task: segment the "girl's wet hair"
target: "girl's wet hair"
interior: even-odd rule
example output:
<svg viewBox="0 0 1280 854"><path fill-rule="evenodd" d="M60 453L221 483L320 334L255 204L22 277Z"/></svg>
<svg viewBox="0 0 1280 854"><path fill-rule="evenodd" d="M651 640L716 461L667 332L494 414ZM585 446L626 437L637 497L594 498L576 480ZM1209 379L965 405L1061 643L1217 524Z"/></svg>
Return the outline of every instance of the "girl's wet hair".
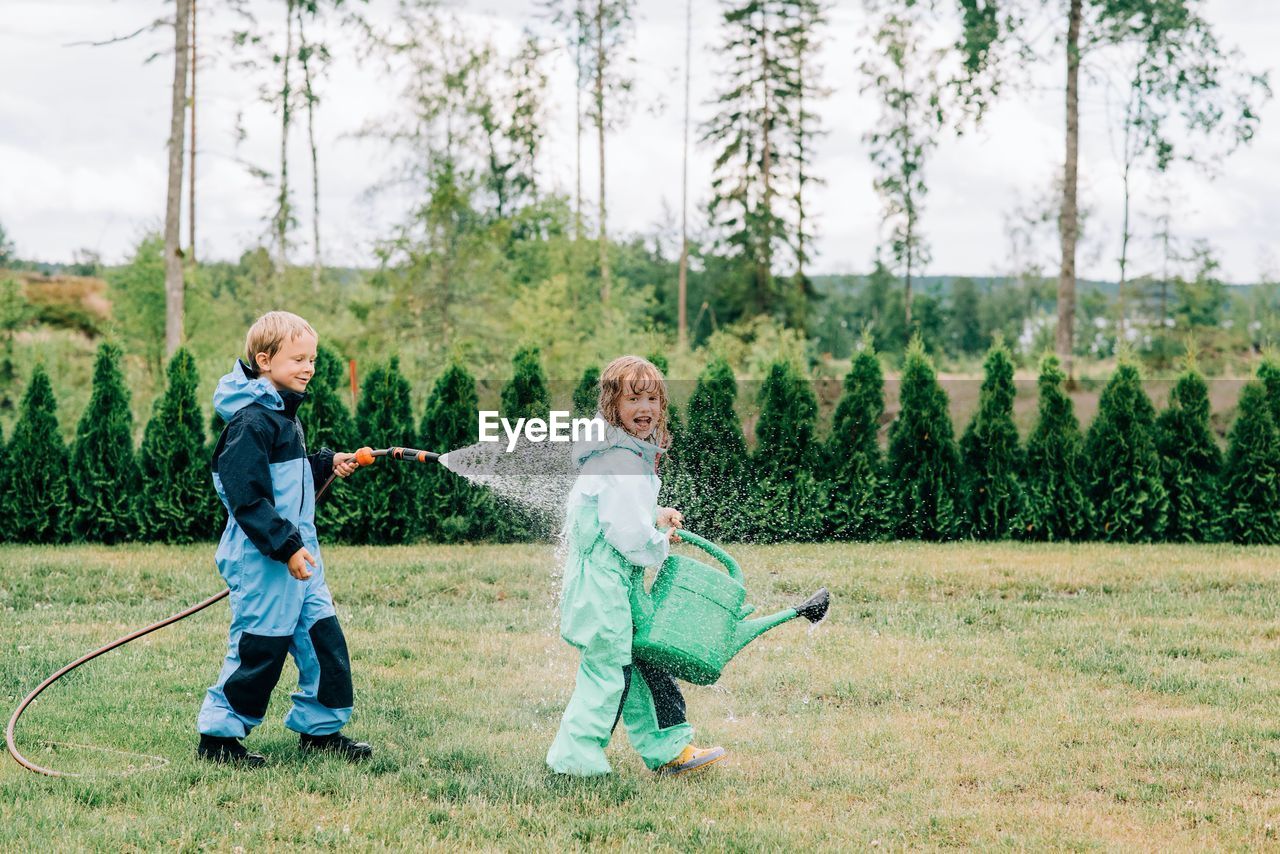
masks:
<svg viewBox="0 0 1280 854"><path fill-rule="evenodd" d="M648 440L662 448L670 447L671 438L668 428L668 399L665 379L657 367L644 358L633 355L624 355L615 359L607 365L600 377L598 409L606 422L617 427L622 427L619 408L622 396L630 392L643 394L656 391L659 401L659 410L653 434Z"/></svg>

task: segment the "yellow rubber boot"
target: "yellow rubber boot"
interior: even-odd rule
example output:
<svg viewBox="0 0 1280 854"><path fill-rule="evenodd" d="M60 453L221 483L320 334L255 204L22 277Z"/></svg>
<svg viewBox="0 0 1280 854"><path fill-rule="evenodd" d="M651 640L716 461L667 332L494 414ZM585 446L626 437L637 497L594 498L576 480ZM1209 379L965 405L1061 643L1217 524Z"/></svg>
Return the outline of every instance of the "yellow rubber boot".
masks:
<svg viewBox="0 0 1280 854"><path fill-rule="evenodd" d="M656 774L667 775L676 775L700 769L719 761L727 755L723 747L698 748L691 745L686 745L680 754L674 759L656 769Z"/></svg>

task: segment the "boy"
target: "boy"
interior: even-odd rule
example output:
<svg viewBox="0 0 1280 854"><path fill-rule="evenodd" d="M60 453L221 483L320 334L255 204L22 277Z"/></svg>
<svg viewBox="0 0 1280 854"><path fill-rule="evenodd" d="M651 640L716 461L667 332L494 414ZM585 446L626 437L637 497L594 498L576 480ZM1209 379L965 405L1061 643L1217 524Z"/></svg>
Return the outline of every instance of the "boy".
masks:
<svg viewBox="0 0 1280 854"><path fill-rule="evenodd" d="M214 396L215 409L226 423L215 450L212 465L214 486L229 515L214 559L229 588L232 618L228 651L216 685L209 688L198 717L200 759L258 767L266 763L262 755L248 752L240 741L265 715L270 693L280 676L286 653L293 655L300 682L284 725L300 734L300 750L332 752L354 762L372 756L371 745L348 738L340 732L352 714L353 694L347 648L324 577L314 521L316 484L324 484L333 473L345 478L358 467L353 454L322 450L307 457L302 429L295 416L314 371L317 343L316 331L300 316L275 310L260 317L246 335L245 357L220 382Z"/></svg>

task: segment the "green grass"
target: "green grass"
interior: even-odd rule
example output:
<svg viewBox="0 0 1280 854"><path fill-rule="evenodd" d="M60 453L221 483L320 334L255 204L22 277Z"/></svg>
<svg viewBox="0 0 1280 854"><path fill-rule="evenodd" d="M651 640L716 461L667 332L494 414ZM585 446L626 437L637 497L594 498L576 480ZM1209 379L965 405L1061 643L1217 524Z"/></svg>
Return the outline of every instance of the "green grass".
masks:
<svg viewBox="0 0 1280 854"><path fill-rule="evenodd" d="M709 847L724 850L868 847L1242 848L1273 842L1280 823L1280 677L1275 666L1280 647L1280 550L1206 546L903 545L733 547L747 575L750 600L766 613L827 584L834 594L831 617L815 631L789 623L745 648L716 687L686 691L699 742L725 745L729 761L689 780L652 778L619 733L609 751L616 773L607 779L565 780L548 775L542 762L572 684L576 658L556 635L554 560L550 546L327 548L328 575L353 654L358 708L348 732L374 742L377 757L362 767L297 754L295 736L281 727L293 667L288 666L264 724L248 741L272 763L261 772L214 767L194 760L194 720L205 686L216 677L228 623L225 603L95 661L46 692L20 723L19 743L36 762L87 774L78 780L41 778L6 760L0 767L0 850L78 849L483 848ZM210 547L0 548L0 697L6 714L44 675L89 649L218 591Z"/></svg>

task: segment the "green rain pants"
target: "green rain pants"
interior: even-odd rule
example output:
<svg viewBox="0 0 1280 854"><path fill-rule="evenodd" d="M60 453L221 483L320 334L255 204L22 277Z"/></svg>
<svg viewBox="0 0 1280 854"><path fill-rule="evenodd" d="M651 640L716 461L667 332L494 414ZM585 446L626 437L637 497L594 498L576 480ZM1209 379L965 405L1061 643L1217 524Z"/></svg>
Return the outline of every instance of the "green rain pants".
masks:
<svg viewBox="0 0 1280 854"><path fill-rule="evenodd" d="M693 728L685 720L684 702L673 678L662 670L640 663L632 664L631 643L633 628L630 603L631 584L643 584L643 568L633 568L600 536L584 552L572 553L566 566L561 611L561 636L581 652L574 690L546 759L554 772L583 776L609 773L611 769L604 752L620 716L631 743L651 770L677 757L692 738Z"/></svg>

